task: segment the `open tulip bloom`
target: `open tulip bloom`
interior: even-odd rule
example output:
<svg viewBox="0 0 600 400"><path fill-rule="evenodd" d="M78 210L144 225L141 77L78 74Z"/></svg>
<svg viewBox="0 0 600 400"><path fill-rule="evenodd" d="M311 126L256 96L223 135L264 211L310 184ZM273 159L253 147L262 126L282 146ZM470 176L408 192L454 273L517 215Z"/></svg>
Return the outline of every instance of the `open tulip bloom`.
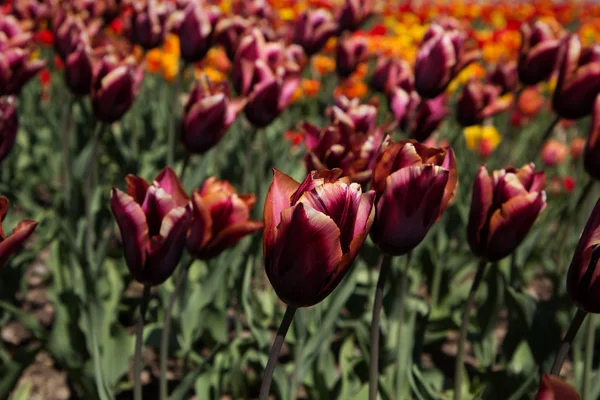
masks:
<svg viewBox="0 0 600 400"><path fill-rule="evenodd" d="M11 235L5 235L2 228L2 224L8 212L9 202L7 198L3 196L0 196L0 271L8 259L8 258L17 251L24 241L32 235L37 225L37 222L29 220L21 221L14 229Z"/></svg>

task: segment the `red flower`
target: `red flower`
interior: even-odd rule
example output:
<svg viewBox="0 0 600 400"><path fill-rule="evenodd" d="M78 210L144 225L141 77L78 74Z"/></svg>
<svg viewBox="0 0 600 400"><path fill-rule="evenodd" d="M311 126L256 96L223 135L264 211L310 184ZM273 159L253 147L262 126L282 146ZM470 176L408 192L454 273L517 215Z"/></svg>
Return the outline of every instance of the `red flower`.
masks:
<svg viewBox="0 0 600 400"><path fill-rule="evenodd" d="M572 177L568 176L563 178L563 186L566 192L569 193L570 193L575 189L576 183L575 179Z"/></svg>
<svg viewBox="0 0 600 400"><path fill-rule="evenodd" d="M35 41L38 43L45 45L52 45L53 43L53 35L51 31L47 29L45 29L36 33L35 37Z"/></svg>
<svg viewBox="0 0 600 400"><path fill-rule="evenodd" d="M40 72L40 74L39 76L41 84L45 86L49 85L51 82L51 75L49 71L45 68Z"/></svg>

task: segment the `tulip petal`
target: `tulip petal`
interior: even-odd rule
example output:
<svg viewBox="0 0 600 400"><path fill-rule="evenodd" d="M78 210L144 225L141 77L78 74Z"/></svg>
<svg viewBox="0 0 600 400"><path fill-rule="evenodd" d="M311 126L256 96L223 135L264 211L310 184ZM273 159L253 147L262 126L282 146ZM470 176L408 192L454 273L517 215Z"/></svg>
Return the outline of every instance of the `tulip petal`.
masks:
<svg viewBox="0 0 600 400"><path fill-rule="evenodd" d="M485 166L481 166L473 186L471 205L467 229L467 238L472 251L476 256L481 256L487 244L483 242L487 239L481 237L482 231L487 221L489 212L493 202L494 187L488 171Z"/></svg>
<svg viewBox="0 0 600 400"><path fill-rule="evenodd" d="M0 243L5 237L3 231L2 224L8 211L9 204L9 200L4 196L0 196Z"/></svg>
<svg viewBox="0 0 600 400"><path fill-rule="evenodd" d="M231 225L222 230L214 237L210 241L202 250L203 251L199 254L199 258L206 259L214 257L218 255L224 250L230 247L248 235L258 231L263 228L263 222L249 220L242 223Z"/></svg>
<svg viewBox="0 0 600 400"><path fill-rule="evenodd" d="M131 174L126 177L127 189L127 194L133 198L139 205L143 204L149 187L150 186L144 179Z"/></svg>
<svg viewBox="0 0 600 400"><path fill-rule="evenodd" d="M286 303L297 307L314 305L325 297L328 293L323 292L326 285L335 275L342 256L340 241L340 231L334 221L326 215L300 203L292 207L285 209L281 215L281 225L277 240L271 252L265 252L265 262L267 275L278 296Z"/></svg>
<svg viewBox="0 0 600 400"><path fill-rule="evenodd" d="M501 209L495 211L490 220L489 231L489 236L486 255L488 261L497 261L507 256L514 251L522 241L541 212L545 208L546 202L546 194L542 191L519 196L512 198L502 205Z"/></svg>
<svg viewBox="0 0 600 400"><path fill-rule="evenodd" d="M139 277L143 270L146 262L146 247L149 241L148 228L146 217L142 208L132 197L114 187L111 193L111 208L120 230L124 248L126 261L130 271L135 278Z"/></svg>
<svg viewBox="0 0 600 400"><path fill-rule="evenodd" d="M586 172L596 180L600 180L600 157L597 156L600 154L600 94L595 97L594 110L592 113L592 119L584 152L584 165Z"/></svg>
<svg viewBox="0 0 600 400"><path fill-rule="evenodd" d="M523 58L519 64L519 69L520 79L527 85L534 85L549 78L556 68L558 57L560 53L560 42L557 40L547 40L537 45Z"/></svg>
<svg viewBox="0 0 600 400"><path fill-rule="evenodd" d="M167 167L161 171L155 180L160 188L164 189L164 191L171 195L177 207L183 206L189 203L190 199L182 185L177 175L170 167Z"/></svg>
<svg viewBox="0 0 600 400"><path fill-rule="evenodd" d="M558 377L545 374L542 378L539 390L536 397L536 400L580 400L581 398L573 386L569 385Z"/></svg>
<svg viewBox="0 0 600 400"><path fill-rule="evenodd" d="M38 223L30 220L24 220L26 221L21 221L13 231L11 235L0 241L0 269L3 267L9 256L13 254L18 248L34 231Z"/></svg>
<svg viewBox="0 0 600 400"><path fill-rule="evenodd" d="M281 213L291 206L291 199L293 195L297 190L300 185L294 179L274 168L274 176L269 188L265 201L264 210L264 223L265 227L264 234L264 246L274 243L277 233L277 228L280 224L281 220Z"/></svg>
<svg viewBox="0 0 600 400"><path fill-rule="evenodd" d="M189 233L187 239L187 245L188 251L196 256L202 252L205 246L211 238L213 230L211 214L208 208L204 203L203 199L200 193L194 192L192 196L192 221Z"/></svg>
<svg viewBox="0 0 600 400"><path fill-rule="evenodd" d="M146 197L142 205L142 209L146 216L150 237L158 235L163 219L170 211L176 207L176 204L172 196L162 188L155 185L151 185L146 193Z"/></svg>
<svg viewBox="0 0 600 400"><path fill-rule="evenodd" d="M444 193L444 197L440 209L440 214L438 218L440 218L443 212L453 200L456 194L458 187L458 179L457 172L456 161L453 149L450 147L445 148L445 155L441 167L449 171L448 181L446 185Z"/></svg>

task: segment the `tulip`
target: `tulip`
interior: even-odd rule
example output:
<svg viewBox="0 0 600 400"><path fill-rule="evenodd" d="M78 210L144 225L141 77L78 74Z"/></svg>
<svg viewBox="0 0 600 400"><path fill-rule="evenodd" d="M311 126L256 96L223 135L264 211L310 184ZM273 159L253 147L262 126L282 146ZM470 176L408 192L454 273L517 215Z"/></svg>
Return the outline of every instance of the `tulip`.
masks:
<svg viewBox="0 0 600 400"><path fill-rule="evenodd" d="M424 238L431 227L453 199L457 186L456 163L452 149L429 148L414 141L400 141L385 148L377 158L373 172L372 185L377 194L376 216L371 235L373 240L382 251L391 255L402 255L415 248Z"/></svg>
<svg viewBox="0 0 600 400"><path fill-rule="evenodd" d="M54 47L60 57L65 61L68 55L76 49L82 41L88 43L94 37L101 27L99 21L94 20L86 24L80 16L59 14L54 20L54 31L53 33Z"/></svg>
<svg viewBox="0 0 600 400"><path fill-rule="evenodd" d="M158 47L164 41L166 30L166 21L168 16L172 10L170 10L167 3L158 3L157 0L146 0L133 3L129 29L128 30L128 36L133 43L138 44L144 49L149 50Z"/></svg>
<svg viewBox="0 0 600 400"><path fill-rule="evenodd" d="M0 162L6 158L14 146L18 130L19 121L14 96L0 98Z"/></svg>
<svg viewBox="0 0 600 400"><path fill-rule="evenodd" d="M362 37L353 37L348 36L339 38L336 51L336 72L340 77L347 78L354 72L360 63L366 61L368 55L367 52L367 41Z"/></svg>
<svg viewBox="0 0 600 400"><path fill-rule="evenodd" d="M233 15L240 15L247 18L257 19L271 20L273 17L273 10L271 6L267 0L239 0L233 3Z"/></svg>
<svg viewBox="0 0 600 400"><path fill-rule="evenodd" d="M508 109L511 103L498 97L501 89L493 85L485 84L475 80L471 80L465 87L458 100L456 117L459 124L465 127L475 125L482 123L485 119Z"/></svg>
<svg viewBox="0 0 600 400"><path fill-rule="evenodd" d="M373 4L372 0L345 0L343 5L337 9L336 18L339 24L339 31L342 32L345 30L351 31L355 31L359 29L361 25L373 15Z"/></svg>
<svg viewBox="0 0 600 400"><path fill-rule="evenodd" d="M524 23L521 27L521 45L518 62L518 73L520 81L527 86L532 86L544 81L548 80L556 68L559 59L560 45L560 39L557 34L553 32L551 27L543 21L538 21L532 26Z"/></svg>
<svg viewBox="0 0 600 400"><path fill-rule="evenodd" d="M86 95L90 93L93 74L91 48L83 42L81 42L77 49L68 55L65 64L66 85L74 95Z"/></svg>
<svg viewBox="0 0 600 400"><path fill-rule="evenodd" d="M418 94L414 90L410 93L399 87L397 87L388 94L388 105L394 116L396 121L402 129L408 132L411 138L420 142L425 142L438 128L444 119L451 113L446 105L446 96L443 94L433 99L425 100L421 100Z"/></svg>
<svg viewBox="0 0 600 400"><path fill-rule="evenodd" d="M181 57L187 62L192 63L202 60L206 55L214 41L215 28L221 16L220 10L216 7L205 6L195 1L189 1L179 16L180 20L177 24L176 30L179 34L180 42Z"/></svg>
<svg viewBox="0 0 600 400"><path fill-rule="evenodd" d="M546 374L542 377L538 393L536 396L536 400L580 400L580 396L576 391L574 387L563 381L558 377Z"/></svg>
<svg viewBox="0 0 600 400"><path fill-rule="evenodd" d="M500 88L500 96L508 93L512 93L516 91L519 83L517 64L514 62L505 63L500 61L490 73L487 78L487 82Z"/></svg>
<svg viewBox="0 0 600 400"><path fill-rule="evenodd" d="M4 196L0 196L0 271L10 256L15 253L22 244L26 240L31 236L37 226L37 222L30 220L26 220L19 222L17 226L13 230L10 236L5 235L2 228L2 224L8 211L9 203L8 199Z"/></svg>
<svg viewBox="0 0 600 400"><path fill-rule="evenodd" d="M373 89L382 93L387 93L399 87L406 91L411 91L414 85L412 73L410 66L407 62L396 58L379 58L376 65L370 82Z"/></svg>
<svg viewBox="0 0 600 400"><path fill-rule="evenodd" d="M6 41L6 44L12 47L24 47L30 42L32 38L32 34L23 30L17 19L12 15L3 15L2 19L0 19L0 36L2 36L4 41Z"/></svg>
<svg viewBox="0 0 600 400"><path fill-rule="evenodd" d="M217 24L215 30L215 38L216 42L222 45L225 50L227 55L230 60L234 60L240 39L245 31L247 31L250 26L250 21L236 15L228 18L221 19Z"/></svg>
<svg viewBox="0 0 600 400"><path fill-rule="evenodd" d="M595 101L600 91L600 63L594 55L589 52L582 57L582 53L581 44L577 35L571 35L565 39L561 47L561 61L558 79L552 102L554 111L561 117L567 119L578 119L586 116L592 113Z"/></svg>
<svg viewBox="0 0 600 400"><path fill-rule="evenodd" d="M260 230L263 226L262 222L250 220L249 214L256 201L256 197L250 194L238 195L235 189L226 181L219 181L216 177L211 177L203 184L201 188L192 194L192 212L193 218L187 240L187 250L197 258L206 259L213 258L242 239L247 235Z"/></svg>
<svg viewBox="0 0 600 400"><path fill-rule="evenodd" d="M229 91L227 84L216 84L209 82L198 81L193 87L184 106L181 122L181 139L186 149L191 153L202 154L217 144L227 131L245 105L245 100L230 100Z"/></svg>
<svg viewBox="0 0 600 400"><path fill-rule="evenodd" d="M0 48L0 96L18 94L24 85L46 65L46 61L42 60L30 60L31 51L16 47L10 47L3 50Z"/></svg>
<svg viewBox="0 0 600 400"><path fill-rule="evenodd" d="M284 302L293 307L307 307L318 303L330 294L347 273L365 240L373 222L374 214L373 206L375 194L372 190L363 194L359 184L351 183L345 178L339 179L341 171L336 169L310 173L301 184L279 171L274 169L274 177L267 194L264 211L264 253L266 274L277 294Z"/></svg>
<svg viewBox="0 0 600 400"><path fill-rule="evenodd" d="M430 25L421 42L418 49L414 68L415 74L415 89L422 98L430 99L439 96L446 88L452 79L466 66L477 59L478 55L477 51L467 51L465 44L466 36L464 32L454 29L446 29L435 23Z"/></svg>
<svg viewBox="0 0 600 400"><path fill-rule="evenodd" d="M534 163L524 165L520 170L511 168L495 171L491 177L485 166L481 166L473 187L471 207L467 229L468 233L467 238L472 251L476 255L490 262L498 261L512 253L522 241L539 215L546 205L546 194L543 190L545 179L544 172L534 172Z"/></svg>
<svg viewBox="0 0 600 400"><path fill-rule="evenodd" d="M569 152L568 147L563 143L555 139L549 139L545 144L542 150L541 155L541 159L545 166L552 167L556 166L563 163Z"/></svg>
<svg viewBox="0 0 600 400"><path fill-rule="evenodd" d="M337 24L334 20L332 14L326 9L305 10L298 18L295 24L295 28L293 42L301 46L307 55L311 56L319 52L330 38L337 32L338 28Z"/></svg>
<svg viewBox="0 0 600 400"><path fill-rule="evenodd" d="M345 126L346 131L358 132L366 135L374 130L377 120L378 107L371 104L360 104L358 97L351 100L343 95L336 99L335 104L331 109L327 110L330 119L333 124L339 123Z"/></svg>
<svg viewBox="0 0 600 400"><path fill-rule="evenodd" d="M133 104L141 83L143 70L133 64L131 59L120 61L113 55L105 55L98 63L95 67L93 73L91 89L91 98L93 110L97 119L106 123L111 123L120 119L129 109Z"/></svg>
<svg viewBox="0 0 600 400"><path fill-rule="evenodd" d="M111 189L111 208L121 233L127 265L134 279L146 285L158 285L165 281L172 273L181 259L186 242L186 237L191 218L188 206L190 200L175 173L169 168L165 168L156 178L150 186L143 178L131 175L127 176L127 193L123 192L116 188Z"/></svg>

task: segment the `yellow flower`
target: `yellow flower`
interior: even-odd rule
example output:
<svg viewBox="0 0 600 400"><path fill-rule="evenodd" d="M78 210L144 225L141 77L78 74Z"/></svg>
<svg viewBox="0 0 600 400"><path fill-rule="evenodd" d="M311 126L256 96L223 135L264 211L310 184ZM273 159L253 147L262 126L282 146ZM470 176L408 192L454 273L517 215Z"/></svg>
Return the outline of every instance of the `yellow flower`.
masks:
<svg viewBox="0 0 600 400"><path fill-rule="evenodd" d="M200 79L204 74L208 77L211 82L222 82L227 79L227 75L221 72L216 68L209 66L202 68L196 68L194 71L194 75L196 79Z"/></svg>
<svg viewBox="0 0 600 400"><path fill-rule="evenodd" d="M284 8L280 10L279 11L279 15L282 20L286 21L290 21L294 19L295 17L295 13L293 9L291 8Z"/></svg>
<svg viewBox="0 0 600 400"><path fill-rule="evenodd" d="M464 128L463 132L468 150L480 152L483 156L487 156L496 149L502 138L497 129L493 126L472 126Z"/></svg>

